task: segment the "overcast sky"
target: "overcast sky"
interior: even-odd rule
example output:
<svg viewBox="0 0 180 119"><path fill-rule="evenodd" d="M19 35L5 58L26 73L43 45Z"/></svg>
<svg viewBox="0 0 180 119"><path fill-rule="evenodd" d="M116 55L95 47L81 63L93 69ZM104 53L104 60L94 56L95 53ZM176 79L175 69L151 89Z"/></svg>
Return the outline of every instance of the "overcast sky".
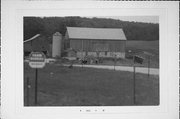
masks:
<svg viewBox="0 0 180 119"><path fill-rule="evenodd" d="M138 22L153 23L159 23L159 17L157 16L118 16L112 17L114 16L110 17L112 16L102 17L97 16L97 18L108 18L117 19L125 21L133 21Z"/></svg>

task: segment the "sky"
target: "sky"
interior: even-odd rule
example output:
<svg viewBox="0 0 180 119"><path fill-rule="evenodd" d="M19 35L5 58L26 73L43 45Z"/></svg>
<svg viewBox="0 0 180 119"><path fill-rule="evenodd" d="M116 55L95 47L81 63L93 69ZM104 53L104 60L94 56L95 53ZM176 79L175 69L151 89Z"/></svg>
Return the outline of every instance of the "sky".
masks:
<svg viewBox="0 0 180 119"><path fill-rule="evenodd" d="M159 17L157 16L118 16L112 17L114 16L101 17L97 16L97 18L107 18L118 19L124 21L132 21L137 22L152 23L159 23ZM92 18L91 16L90 18Z"/></svg>

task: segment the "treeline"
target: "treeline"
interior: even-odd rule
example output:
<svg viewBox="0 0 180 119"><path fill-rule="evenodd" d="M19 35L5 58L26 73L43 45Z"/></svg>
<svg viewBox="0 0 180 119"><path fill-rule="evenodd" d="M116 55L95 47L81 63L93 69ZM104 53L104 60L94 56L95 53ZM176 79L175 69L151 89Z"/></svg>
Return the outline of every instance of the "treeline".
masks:
<svg viewBox="0 0 180 119"><path fill-rule="evenodd" d="M159 24L148 23L134 22L123 21L119 20L103 18L99 18L71 17L28 17L24 17L24 40L25 40L39 33L47 36L48 37L52 36L52 34L58 31L59 32L63 35L65 35L66 30L66 26L75 27L82 27L101 28L123 28L123 29L128 40L141 40L146 41L159 40Z"/></svg>

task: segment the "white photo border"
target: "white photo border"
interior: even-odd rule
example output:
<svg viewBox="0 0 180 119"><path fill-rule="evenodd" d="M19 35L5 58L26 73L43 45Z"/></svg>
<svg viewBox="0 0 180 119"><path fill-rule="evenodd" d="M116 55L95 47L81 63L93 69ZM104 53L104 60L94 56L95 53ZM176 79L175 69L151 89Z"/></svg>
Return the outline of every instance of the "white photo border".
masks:
<svg viewBox="0 0 180 119"><path fill-rule="evenodd" d="M179 84L178 75L178 41L178 27L175 25L179 26L178 17L178 10L176 13L176 9L179 9L177 2L151 2L153 1L145 2L115 2L95 1L91 2L73 1L65 2L63 1L59 2L55 1L51 2L48 1L44 2L33 2L35 1L27 2L14 2L10 1L8 2L2 2L2 49L2 85L1 83L2 91L2 117L10 119L14 119L19 118L19 119L30 118L46 119L53 118L106 118L120 118L118 117L127 118L142 118L146 119L153 118L161 118L168 119L173 117L174 118L178 116L178 88ZM157 106L82 106L62 107L58 106L26 107L24 106L23 85L23 17L29 17L50 17L55 16L59 17L70 16L159 16L159 39L160 69L159 82L160 96L159 98L161 103ZM93 110L99 110L96 112Z"/></svg>

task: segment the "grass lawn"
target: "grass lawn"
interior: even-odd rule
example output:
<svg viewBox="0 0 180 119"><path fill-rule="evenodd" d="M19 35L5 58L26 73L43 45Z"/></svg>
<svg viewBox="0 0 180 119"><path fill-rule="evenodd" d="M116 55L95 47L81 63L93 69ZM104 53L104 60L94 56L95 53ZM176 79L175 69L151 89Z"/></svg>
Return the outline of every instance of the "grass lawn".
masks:
<svg viewBox="0 0 180 119"><path fill-rule="evenodd" d="M42 69L38 69L38 105L41 106L123 106L134 105L133 100L133 73L121 71L108 70L104 69L83 68L79 67L67 68L69 67L59 66L55 64L48 64ZM159 105L159 76L152 76L148 77L147 75L136 73L136 105ZM35 69L30 68L26 62L24 65L24 105L27 105L27 94L26 85L27 77L29 77L31 86L29 90L29 105L32 106L34 105L34 91L35 73Z"/></svg>

